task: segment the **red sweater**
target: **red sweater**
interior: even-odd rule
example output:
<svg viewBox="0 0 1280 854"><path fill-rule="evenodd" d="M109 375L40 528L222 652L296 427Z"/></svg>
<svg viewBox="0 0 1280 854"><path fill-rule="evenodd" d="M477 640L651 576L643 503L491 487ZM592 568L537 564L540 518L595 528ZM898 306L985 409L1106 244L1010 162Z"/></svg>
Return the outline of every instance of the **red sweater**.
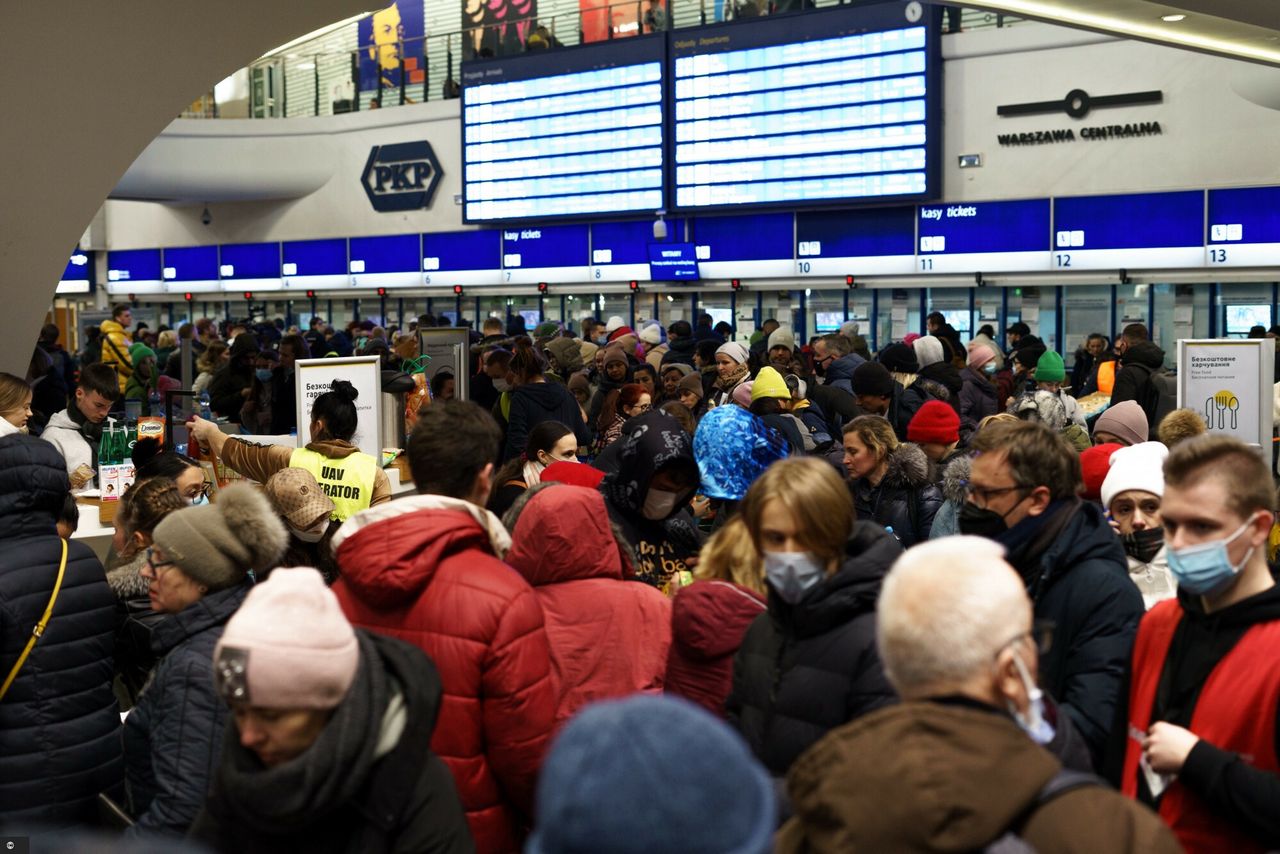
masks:
<svg viewBox="0 0 1280 854"><path fill-rule="evenodd" d="M680 590L673 602L673 639L667 662L665 691L683 697L707 709L719 717L724 717L724 706L732 685L733 659L751 622L766 612L766 597L739 585L723 581L701 581Z"/></svg>

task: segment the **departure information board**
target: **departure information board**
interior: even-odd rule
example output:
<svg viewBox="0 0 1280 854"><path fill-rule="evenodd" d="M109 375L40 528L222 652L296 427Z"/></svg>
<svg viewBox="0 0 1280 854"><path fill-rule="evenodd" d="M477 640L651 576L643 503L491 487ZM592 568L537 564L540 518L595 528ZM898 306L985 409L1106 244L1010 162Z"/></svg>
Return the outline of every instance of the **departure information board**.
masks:
<svg viewBox="0 0 1280 854"><path fill-rule="evenodd" d="M508 59L475 61L462 64L463 221L476 222L595 216L657 211L664 207L663 70L665 54L665 33Z"/></svg>
<svg viewBox="0 0 1280 854"><path fill-rule="evenodd" d="M1050 230L1051 204L1049 199L1023 200L919 206L918 211L918 271L948 273L1046 270L1050 268Z"/></svg>
<svg viewBox="0 0 1280 854"><path fill-rule="evenodd" d="M859 201L924 200L937 196L940 143L940 66L934 8L917 3L882 3L807 14L783 19L738 22L671 34L674 90L674 207L686 210L768 205L801 205Z"/></svg>
<svg viewBox="0 0 1280 854"><path fill-rule="evenodd" d="M842 211L804 212L796 214L796 274L804 276L909 274L916 269L915 238L916 208L909 206Z"/></svg>
<svg viewBox="0 0 1280 854"><path fill-rule="evenodd" d="M1193 267L1201 266L1205 259L1204 232L1205 194L1203 190L1108 196L1054 198L1053 268L1058 269L1103 269Z"/></svg>
<svg viewBox="0 0 1280 854"><path fill-rule="evenodd" d="M1208 190L1208 221L1206 255L1207 263L1212 266L1274 266L1280 263L1280 188L1273 187Z"/></svg>

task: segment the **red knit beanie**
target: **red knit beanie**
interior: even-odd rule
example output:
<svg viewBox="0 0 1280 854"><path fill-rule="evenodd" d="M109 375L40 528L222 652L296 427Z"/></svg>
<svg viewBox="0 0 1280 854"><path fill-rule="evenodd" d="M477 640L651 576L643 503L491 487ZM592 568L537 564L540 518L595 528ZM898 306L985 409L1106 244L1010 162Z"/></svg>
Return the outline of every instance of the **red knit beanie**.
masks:
<svg viewBox="0 0 1280 854"><path fill-rule="evenodd" d="M1123 446L1117 443L1106 443L1088 448L1080 454L1083 484L1083 491L1082 495L1087 501L1101 502L1101 489L1110 468L1110 458L1115 451L1120 450Z"/></svg>
<svg viewBox="0 0 1280 854"><path fill-rule="evenodd" d="M907 438L909 442L947 445L959 441L960 418L950 405L938 400L930 400L925 403L910 420L907 429Z"/></svg>

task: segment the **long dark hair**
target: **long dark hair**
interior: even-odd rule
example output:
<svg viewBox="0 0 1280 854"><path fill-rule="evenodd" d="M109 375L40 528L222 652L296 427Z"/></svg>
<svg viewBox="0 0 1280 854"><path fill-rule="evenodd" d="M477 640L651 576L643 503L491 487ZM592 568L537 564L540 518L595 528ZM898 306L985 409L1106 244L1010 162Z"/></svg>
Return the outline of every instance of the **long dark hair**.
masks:
<svg viewBox="0 0 1280 854"><path fill-rule="evenodd" d="M550 453L558 442L564 437L573 433L572 429L558 421L550 420L538 423L530 430L523 455L510 460L502 466L493 479L494 492L511 481L522 479L524 462L536 461L539 452Z"/></svg>
<svg viewBox="0 0 1280 854"><path fill-rule="evenodd" d="M516 343L514 354L510 363L509 370L514 373L520 382L528 382L543 375L543 365L528 338L521 338Z"/></svg>
<svg viewBox="0 0 1280 854"><path fill-rule="evenodd" d="M335 380L331 383L330 390L317 397L312 407L311 416L312 421L324 421L323 435L315 438L327 438L349 442L354 435L358 424L357 410L354 402L358 396L358 392L350 382L343 380Z"/></svg>

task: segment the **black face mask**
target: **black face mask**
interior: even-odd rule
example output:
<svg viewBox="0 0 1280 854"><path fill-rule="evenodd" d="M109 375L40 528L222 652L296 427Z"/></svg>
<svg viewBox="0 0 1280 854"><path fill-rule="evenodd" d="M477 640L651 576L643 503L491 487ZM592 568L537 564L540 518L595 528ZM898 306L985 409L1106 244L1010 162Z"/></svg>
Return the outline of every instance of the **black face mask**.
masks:
<svg viewBox="0 0 1280 854"><path fill-rule="evenodd" d="M979 536L994 539L1009 529L1003 515L993 510L986 508L982 508L971 502L965 500L958 514L958 527L961 534Z"/></svg>
<svg viewBox="0 0 1280 854"><path fill-rule="evenodd" d="M1163 528L1158 527L1136 531L1132 534L1122 535L1121 539L1126 554L1143 563L1150 563L1163 546L1164 542Z"/></svg>

